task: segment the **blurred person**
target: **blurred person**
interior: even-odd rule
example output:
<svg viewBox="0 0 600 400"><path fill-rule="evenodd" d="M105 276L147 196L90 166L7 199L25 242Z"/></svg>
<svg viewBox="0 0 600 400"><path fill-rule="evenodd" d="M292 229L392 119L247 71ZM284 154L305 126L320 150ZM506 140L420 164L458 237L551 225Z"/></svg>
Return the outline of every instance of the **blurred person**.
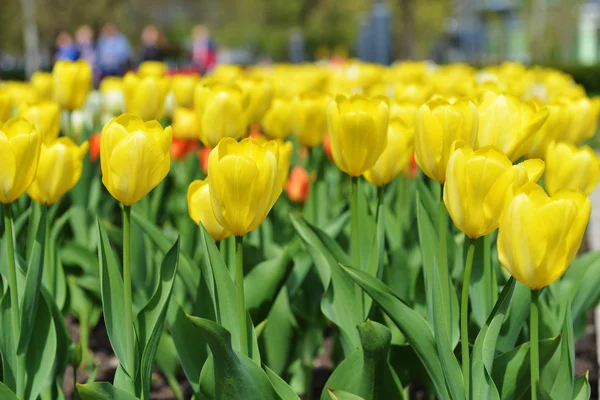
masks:
<svg viewBox="0 0 600 400"><path fill-rule="evenodd" d="M94 36L93 30L87 25L83 25L76 30L75 35L75 40L79 55L79 59L87 61L90 65L94 65L95 59L95 52L93 40Z"/></svg>
<svg viewBox="0 0 600 400"><path fill-rule="evenodd" d="M56 41L56 47L55 60L67 60L74 61L78 59L79 55L77 48L74 43L72 37L69 33L65 31L61 31L57 36Z"/></svg>
<svg viewBox="0 0 600 400"><path fill-rule="evenodd" d="M153 25L147 25L142 31L141 37L142 41L142 48L141 61L163 61L164 57L164 53L161 44L161 34L157 27Z"/></svg>
<svg viewBox="0 0 600 400"><path fill-rule="evenodd" d="M100 36L98 40L96 50L97 64L103 76L120 76L124 74L128 66L131 54L131 48L128 40L117 28L114 24L108 23L102 28Z"/></svg>
<svg viewBox="0 0 600 400"><path fill-rule="evenodd" d="M196 25L192 31L192 62L194 66L201 74L205 74L213 69L216 64L216 46L210 35L210 33L207 27L203 25Z"/></svg>

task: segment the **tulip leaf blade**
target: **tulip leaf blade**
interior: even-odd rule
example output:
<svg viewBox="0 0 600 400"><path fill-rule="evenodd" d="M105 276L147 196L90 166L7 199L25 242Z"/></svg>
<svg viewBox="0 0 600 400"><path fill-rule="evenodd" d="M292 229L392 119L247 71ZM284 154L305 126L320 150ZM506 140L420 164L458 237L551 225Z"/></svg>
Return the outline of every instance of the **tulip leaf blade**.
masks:
<svg viewBox="0 0 600 400"><path fill-rule="evenodd" d="M360 339L356 326L364 321L364 315L360 305L357 300L360 289L347 275L342 272L338 263L350 263L350 259L333 239L316 227L312 226L301 217L291 215L292 223L305 244L312 258L325 291L324 295L321 301L321 309L324 315L340 328L343 349L346 356L352 354L360 345Z"/></svg>
<svg viewBox="0 0 600 400"><path fill-rule="evenodd" d="M498 338L503 321L510 304L516 281L512 277L506 284L486 322L480 331L475 341L471 358L471 364L472 398L481 399L493 399L499 397L497 388L490 376L493 370L494 357Z"/></svg>
<svg viewBox="0 0 600 400"><path fill-rule="evenodd" d="M136 318L137 326L138 347L141 352L140 376L141 382L142 398L148 399L152 376L152 370L161 335L164 328L164 323L171 296L174 281L176 274L179 259L180 243L178 238L171 248L166 254L163 259L160 270L160 279L155 291L150 299L145 306L141 309Z"/></svg>
<svg viewBox="0 0 600 400"><path fill-rule="evenodd" d="M514 347L519 335L526 323L529 313L531 298L530 293L530 289L522 283L517 281L514 290L506 319L501 329L501 332L497 342L497 349L502 353L510 352Z"/></svg>
<svg viewBox="0 0 600 400"><path fill-rule="evenodd" d="M17 355L23 355L26 351L32 335L39 302L41 289L44 263L44 253L47 217L47 207L43 206L38 220L34 238L31 244L31 251L29 255L27 272L25 278L25 287L22 296L20 323L21 330L17 350Z"/></svg>
<svg viewBox="0 0 600 400"><path fill-rule="evenodd" d="M446 316L449 310L449 306L443 298L442 284L436 260L434 257L432 271L433 303L432 307L433 315L433 328L437 350L448 389L452 398L456 400L465 399L465 389L461 369L452 347L451 340L450 326L448 326L448 320Z"/></svg>
<svg viewBox="0 0 600 400"><path fill-rule="evenodd" d="M229 331L217 323L206 319L189 316L187 317L198 327L208 343L212 353L213 369L209 372L214 375L214 381L220 383L214 386L215 398L221 400L247 399L266 400L279 398L266 373L251 359L235 351L232 346L232 337Z"/></svg>
<svg viewBox="0 0 600 400"><path fill-rule="evenodd" d="M120 389L107 382L92 382L94 383L78 384L76 385L76 389L79 395L82 400L138 400L135 396Z"/></svg>
<svg viewBox="0 0 600 400"><path fill-rule="evenodd" d="M530 380L530 343L527 342L519 346L494 358L492 373L493 380L503 400L509 400L522 398L529 390ZM560 335L555 338L540 340L539 347L540 365L545 365L552 357L560 343Z"/></svg>
<svg viewBox="0 0 600 400"><path fill-rule="evenodd" d="M469 287L470 306L472 310L472 315L473 319L480 328L484 326L488 317L493 309L498 296L498 285L495 268L491 261L490 252L486 252L485 248L490 248L490 234L476 241L473 262L474 267L473 269ZM465 247L470 242L465 239ZM486 256L488 262L486 267Z"/></svg>
<svg viewBox="0 0 600 400"><path fill-rule="evenodd" d="M373 321L368 320L358 326L362 346L341 362L336 368L326 383L326 388L341 389L372 400L399 399L403 397L401 384L388 362L388 356L391 345L391 331L383 325ZM325 390L321 396L321 400L327 400L327 394Z"/></svg>
<svg viewBox="0 0 600 400"><path fill-rule="evenodd" d="M327 392L328 395L330 400L365 400L364 398L346 391L340 390L333 390L329 388L326 388Z"/></svg>
<svg viewBox="0 0 600 400"><path fill-rule="evenodd" d="M125 304L124 297L124 284L119 265L104 228L98 219L97 223L99 239L98 256L100 260L100 278L101 296L103 308L103 312L108 338L115 353L127 374L133 379L136 375L135 365L128 365L127 348L127 337L125 311L123 304Z"/></svg>
<svg viewBox="0 0 600 400"><path fill-rule="evenodd" d="M2 333L0 336L0 351L2 358L2 379L5 385L11 390L16 392L17 359L11 314L11 305L9 291L5 292L0 301L0 325L2 328ZM2 254L6 254L4 251Z"/></svg>
<svg viewBox="0 0 600 400"><path fill-rule="evenodd" d="M264 366L267 376L271 383L274 389L281 400L299 400L298 396L288 384L278 375L273 371L266 366Z"/></svg>
<svg viewBox="0 0 600 400"><path fill-rule="evenodd" d="M545 369L547 379L542 381L542 383L546 382L551 383L551 386L545 388L552 398L558 399L565 398L571 398L572 396L575 377L575 357L573 331L573 323L571 317L570 307L567 308L561 335L559 350L555 356L559 356L559 361L557 365L557 370L553 371L551 368Z"/></svg>
<svg viewBox="0 0 600 400"><path fill-rule="evenodd" d="M350 276L383 310L398 327L410 342L432 382L437 395L442 399L450 399L445 381L432 330L426 320L413 310L402 300L395 295L384 283L365 272L349 267L342 267L342 270Z"/></svg>
<svg viewBox="0 0 600 400"><path fill-rule="evenodd" d="M5 400L19 400L17 397L4 383L0 382L0 398L4 399Z"/></svg>
<svg viewBox="0 0 600 400"><path fill-rule="evenodd" d="M589 372L586 372L585 374L575 379L574 384L572 400L586 400L590 399L591 395L591 389L588 377Z"/></svg>

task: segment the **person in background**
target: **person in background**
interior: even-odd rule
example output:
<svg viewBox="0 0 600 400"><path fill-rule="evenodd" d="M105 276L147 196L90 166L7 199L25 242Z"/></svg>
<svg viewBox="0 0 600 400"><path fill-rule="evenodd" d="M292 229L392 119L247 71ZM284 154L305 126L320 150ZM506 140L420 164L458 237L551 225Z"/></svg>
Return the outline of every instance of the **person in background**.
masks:
<svg viewBox="0 0 600 400"><path fill-rule="evenodd" d="M207 27L203 25L196 25L192 31L192 62L194 66L201 74L205 74L213 69L216 64L216 46L211 37L210 38L210 33Z"/></svg>
<svg viewBox="0 0 600 400"><path fill-rule="evenodd" d="M117 28L114 24L107 23L102 29L100 36L98 40L96 50L97 64L101 72L102 76L119 76L124 74L128 66L131 54L131 48L128 40Z"/></svg>
<svg viewBox="0 0 600 400"><path fill-rule="evenodd" d="M62 31L57 35L56 42L56 47L55 60L67 60L74 61L78 59L79 55L77 48L73 42L72 36L66 31Z"/></svg>
<svg viewBox="0 0 600 400"><path fill-rule="evenodd" d="M157 27L153 25L147 25L142 31L141 37L142 41L142 48L141 61L163 61L164 56L161 44L161 34Z"/></svg>
<svg viewBox="0 0 600 400"><path fill-rule="evenodd" d="M93 40L94 36L93 30L89 26L85 25L80 27L76 30L75 35L76 44L79 55L79 59L84 60L93 66L95 62L95 52Z"/></svg>

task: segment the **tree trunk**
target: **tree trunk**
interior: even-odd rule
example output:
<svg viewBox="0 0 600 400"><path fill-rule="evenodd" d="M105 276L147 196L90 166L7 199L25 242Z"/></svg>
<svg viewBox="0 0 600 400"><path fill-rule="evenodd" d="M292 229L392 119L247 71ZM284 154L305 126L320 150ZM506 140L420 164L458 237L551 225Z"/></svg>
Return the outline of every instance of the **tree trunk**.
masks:
<svg viewBox="0 0 600 400"><path fill-rule="evenodd" d="M23 19L23 32L25 56L25 73L27 79L40 67L40 60L39 43L38 28L36 20L36 5L35 0L20 0L21 4Z"/></svg>
<svg viewBox="0 0 600 400"><path fill-rule="evenodd" d="M401 18L401 35L400 40L401 44L400 59L410 59L413 57L414 39L414 0L400 0Z"/></svg>

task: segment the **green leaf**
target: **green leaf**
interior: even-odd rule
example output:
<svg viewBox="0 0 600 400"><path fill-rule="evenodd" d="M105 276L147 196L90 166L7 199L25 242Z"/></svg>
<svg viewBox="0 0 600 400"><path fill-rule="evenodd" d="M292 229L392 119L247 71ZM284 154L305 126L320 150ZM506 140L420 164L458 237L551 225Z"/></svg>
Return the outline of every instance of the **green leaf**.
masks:
<svg viewBox="0 0 600 400"><path fill-rule="evenodd" d="M600 251L585 254L575 259L562 278L559 282L560 296L562 301L569 300L572 305L571 309L574 320L585 314L590 309L596 306L600 297Z"/></svg>
<svg viewBox="0 0 600 400"><path fill-rule="evenodd" d="M0 382L0 398L4 400L19 400L17 397L4 383Z"/></svg>
<svg viewBox="0 0 600 400"><path fill-rule="evenodd" d="M164 258L160 270L160 281L154 293L148 302L138 314L136 319L139 344L139 349L143 349L142 354L140 367L141 371L141 378L142 398L147 399L150 397L150 387L152 379L152 369L154 364L154 360L163 329L179 258L179 240L177 240Z"/></svg>
<svg viewBox="0 0 600 400"><path fill-rule="evenodd" d="M104 318L107 332L111 346L120 362L129 376L134 378L137 374L136 365L128 365L127 348L127 337L125 311L123 305L125 304L124 295L124 285L119 266L105 230L98 220L98 234L100 238L100 245L98 249L98 256L100 260L100 275L103 310Z"/></svg>
<svg viewBox="0 0 600 400"><path fill-rule="evenodd" d="M403 399L402 389L388 362L388 355L391 344L391 331L386 327L376 322L368 320L366 322L358 326L361 342L361 347L340 363L326 383L326 388L342 389L368 399L376 400L393 399ZM327 400L327 393L323 392L321 396L322 400Z"/></svg>
<svg viewBox="0 0 600 400"><path fill-rule="evenodd" d="M172 245L172 241L166 238L163 232L162 232L151 222L135 211L132 211L132 218L146 234L157 247L164 253L168 252ZM195 297L198 289L197 286L200 279L200 271L183 252L179 252L179 263L178 272L182 277L190 296Z"/></svg>
<svg viewBox="0 0 600 400"><path fill-rule="evenodd" d="M177 377L180 370L179 360L176 347L172 338L167 332L163 332L159 344L156 355L156 363L165 376L166 379L178 400L183 400L183 396Z"/></svg>
<svg viewBox="0 0 600 400"><path fill-rule="evenodd" d="M218 324L209 320L189 316L188 318L198 327L206 339L211 349L214 365L213 371L214 375L214 381L219 383L215 386L215 399L220 400L232 400L243 399L250 400L254 399L259 400L280 399L274 389L265 372L249 358L237 352L232 348L231 335L225 328Z"/></svg>
<svg viewBox="0 0 600 400"><path fill-rule="evenodd" d="M516 282L514 290L505 323L501 329L501 333L497 342L497 349L503 353L511 351L513 349L521 331L526 324L529 313L531 297L529 288L520 282Z"/></svg>
<svg viewBox="0 0 600 400"><path fill-rule="evenodd" d="M447 301L444 302L442 284L439 269L434 258L432 267L433 307L433 325L437 350L448 389L452 398L456 400L460 400L465 399L465 388L461 368L455 355L454 354L450 336L451 328L448 324L450 322L446 317L450 308Z"/></svg>
<svg viewBox="0 0 600 400"><path fill-rule="evenodd" d="M364 398L342 390L332 390L328 388L326 388L330 400L365 400Z"/></svg>
<svg viewBox="0 0 600 400"><path fill-rule="evenodd" d="M591 388L589 383L588 376L589 372L586 372L585 374L579 377L575 380L572 399L575 400L589 400L591 396Z"/></svg>
<svg viewBox="0 0 600 400"><path fill-rule="evenodd" d="M342 345L345 354L349 356L360 344L360 339L355 326L363 322L364 316L359 301L361 294L360 289L342 272L338 263L350 263L350 259L343 251L336 242L319 229L307 223L303 218L292 215L291 220L296 230L306 245L315 265L325 291L325 295L321 301L322 313L341 329Z"/></svg>
<svg viewBox="0 0 600 400"><path fill-rule="evenodd" d="M109 383L105 382L94 382L96 383L78 384L76 385L77 391L82 400L137 400L136 397L126 392L115 387Z"/></svg>
<svg viewBox="0 0 600 400"><path fill-rule="evenodd" d="M497 387L501 395L501 399L508 400L519 399L529 390L530 382L530 343L527 342L508 352L501 354L494 359L492 374L493 380ZM558 347L560 342L560 335L555 338L543 340L539 341L539 354L540 365L546 365Z"/></svg>
<svg viewBox="0 0 600 400"><path fill-rule="evenodd" d="M17 352L18 355L22 355L26 352L32 333L38 305L42 283L44 260L44 249L46 229L46 220L47 208L43 206L37 227L35 237L31 245L31 252L29 257L25 283L25 289L22 298L20 322L21 329Z"/></svg>
<svg viewBox="0 0 600 400"><path fill-rule="evenodd" d="M498 283L490 255L490 235L487 235L476 242L473 264L474 266L470 282L469 289L470 304L473 318L479 327L483 327L488 317L492 311L498 296ZM488 264L489 268L485 268L486 256ZM466 246L469 241L465 241Z"/></svg>
<svg viewBox="0 0 600 400"><path fill-rule="evenodd" d="M431 219L429 214L420 198L420 191L417 195L417 215L419 242L420 243L423 263L423 271L425 280L426 294L429 320L433 321L433 295L434 287L432 283L433 279L433 269L437 268L439 273L441 290L443 302L449 305L448 309L444 316L450 337L450 343L453 350L456 346L460 337L459 326L459 315L458 298L447 268L443 268L439 262L434 262L435 257L439 257L440 251L439 239L435 230L435 226Z"/></svg>
<svg viewBox="0 0 600 400"><path fill-rule="evenodd" d="M575 377L575 357L573 333L573 327L570 310L568 306L561 335L560 354L560 359L556 375L551 374L549 380L553 385L546 388L553 399L566 399L572 396Z"/></svg>
<svg viewBox="0 0 600 400"><path fill-rule="evenodd" d="M62 388L62 386L65 370L70 361L72 352L72 342L67 330L64 318L57 306L52 299L52 297L45 288L42 288L42 292L43 300L49 309L51 314L54 325L56 330L57 346L55 357L55 368L54 377L58 388Z"/></svg>
<svg viewBox="0 0 600 400"><path fill-rule="evenodd" d="M514 291L516 281L512 277L505 286L485 324L480 331L475 341L471 358L472 399L482 399L480 400L498 398L498 391L494 383L490 378L490 374L492 373L497 339Z"/></svg>
<svg viewBox="0 0 600 400"><path fill-rule="evenodd" d="M3 296L0 305L0 325L2 328L2 334L0 334L0 352L2 356L2 380L7 387L14 392L16 392L17 357L16 354L15 342L13 334L14 333L11 315L11 308L10 295L7 291ZM4 251L2 254L6 254Z"/></svg>
<svg viewBox="0 0 600 400"><path fill-rule="evenodd" d="M446 385L440 360L438 356L436 344L431 328L424 319L403 301L394 295L392 291L383 283L365 272L348 267L342 267L343 271L347 273L376 302L398 327L411 344L433 383L434 389L440 399L450 399Z"/></svg>
<svg viewBox="0 0 600 400"><path fill-rule="evenodd" d="M294 314L289 302L288 289L284 287L276 298L267 318L268 322L264 329L262 342L264 349L262 355L268 365L279 375L283 374L288 363L294 347L293 337L295 332L298 328L298 324L294 316Z"/></svg>
<svg viewBox="0 0 600 400"><path fill-rule="evenodd" d="M246 306L253 320L258 321L264 320L269 312L275 298L284 284L291 268L289 249L286 248L278 258L262 262L252 269L244 278L244 286Z"/></svg>
<svg viewBox="0 0 600 400"><path fill-rule="evenodd" d="M274 372L272 370L265 366L266 373L273 387L277 393L281 400L299 400L298 396L286 382Z"/></svg>

